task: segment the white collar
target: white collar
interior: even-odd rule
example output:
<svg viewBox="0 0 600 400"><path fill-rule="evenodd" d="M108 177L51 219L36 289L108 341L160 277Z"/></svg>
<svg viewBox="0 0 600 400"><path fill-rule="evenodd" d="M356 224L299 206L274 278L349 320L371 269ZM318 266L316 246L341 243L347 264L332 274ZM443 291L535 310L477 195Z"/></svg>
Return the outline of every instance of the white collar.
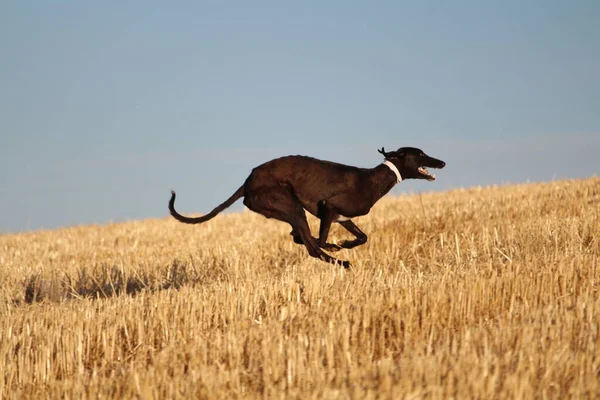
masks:
<svg viewBox="0 0 600 400"><path fill-rule="evenodd" d="M385 160L382 164L382 165L386 165L388 167L393 171L397 178L396 184L402 181L402 178L400 173L395 165L391 162L387 160Z"/></svg>

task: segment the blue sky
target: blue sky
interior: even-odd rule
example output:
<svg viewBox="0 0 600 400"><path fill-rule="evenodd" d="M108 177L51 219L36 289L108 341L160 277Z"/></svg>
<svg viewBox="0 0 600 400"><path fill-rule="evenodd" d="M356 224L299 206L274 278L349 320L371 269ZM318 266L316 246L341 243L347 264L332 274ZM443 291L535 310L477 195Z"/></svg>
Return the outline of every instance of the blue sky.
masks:
<svg viewBox="0 0 600 400"><path fill-rule="evenodd" d="M207 212L236 190L254 166L286 154L304 154L369 168L382 161L375 149L416 146L448 163L433 183L405 181L393 193L444 190L459 187L592 176L600 171L600 1L546 1L366 2L179 2L3 1L0 8L0 233L73 225L166 216L170 188L178 191L178 208L183 212ZM231 209L241 210L240 201Z"/></svg>

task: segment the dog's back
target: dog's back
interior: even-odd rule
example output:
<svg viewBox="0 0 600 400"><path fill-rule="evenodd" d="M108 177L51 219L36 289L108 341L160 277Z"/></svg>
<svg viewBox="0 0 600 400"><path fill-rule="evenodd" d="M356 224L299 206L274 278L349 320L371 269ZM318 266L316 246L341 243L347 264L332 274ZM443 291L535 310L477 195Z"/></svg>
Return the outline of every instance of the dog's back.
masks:
<svg viewBox="0 0 600 400"><path fill-rule="evenodd" d="M342 181L348 176L357 174L364 170L364 169L305 156L296 155L274 159L254 168L249 178L251 181L260 183L262 187L265 183L272 184L276 182L289 184L293 186L300 185L311 185L318 184L335 185L336 182Z"/></svg>
<svg viewBox="0 0 600 400"><path fill-rule="evenodd" d="M279 158L269 161L253 169L245 184L247 189L278 185L286 185L293 189L297 196L302 199L308 201L328 198L331 193L351 186L366 170L364 169L305 156L294 155Z"/></svg>

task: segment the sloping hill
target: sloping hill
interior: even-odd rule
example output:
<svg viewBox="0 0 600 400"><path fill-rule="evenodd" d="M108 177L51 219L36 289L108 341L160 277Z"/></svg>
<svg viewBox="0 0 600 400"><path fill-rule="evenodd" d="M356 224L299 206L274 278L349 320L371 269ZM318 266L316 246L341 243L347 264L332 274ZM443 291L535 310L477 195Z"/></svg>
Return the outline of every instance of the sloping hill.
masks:
<svg viewBox="0 0 600 400"><path fill-rule="evenodd" d="M201 226L187 226L167 218L101 226L91 226L0 236L0 396L33 397L62 395L116 398L129 397L274 397L369 398L384 396L512 398L543 396L563 398L600 395L600 298L599 294L600 218L600 178L581 180L461 190L383 199L370 214L355 221L370 237L365 246L335 254L353 262L354 268L345 270L310 258L303 247L293 243L287 225L249 212L221 215ZM331 241L349 236L341 227L333 227ZM311 218L311 227L316 234L317 222Z"/></svg>

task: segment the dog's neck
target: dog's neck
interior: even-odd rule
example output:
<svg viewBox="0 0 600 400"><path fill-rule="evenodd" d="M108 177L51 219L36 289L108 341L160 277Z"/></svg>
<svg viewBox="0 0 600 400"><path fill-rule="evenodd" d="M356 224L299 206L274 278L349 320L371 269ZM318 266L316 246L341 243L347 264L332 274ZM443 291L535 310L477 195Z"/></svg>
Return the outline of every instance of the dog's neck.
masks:
<svg viewBox="0 0 600 400"><path fill-rule="evenodd" d="M387 160L386 160L381 164L387 166L396 176L396 184L402 181L402 177L397 167L391 162Z"/></svg>

